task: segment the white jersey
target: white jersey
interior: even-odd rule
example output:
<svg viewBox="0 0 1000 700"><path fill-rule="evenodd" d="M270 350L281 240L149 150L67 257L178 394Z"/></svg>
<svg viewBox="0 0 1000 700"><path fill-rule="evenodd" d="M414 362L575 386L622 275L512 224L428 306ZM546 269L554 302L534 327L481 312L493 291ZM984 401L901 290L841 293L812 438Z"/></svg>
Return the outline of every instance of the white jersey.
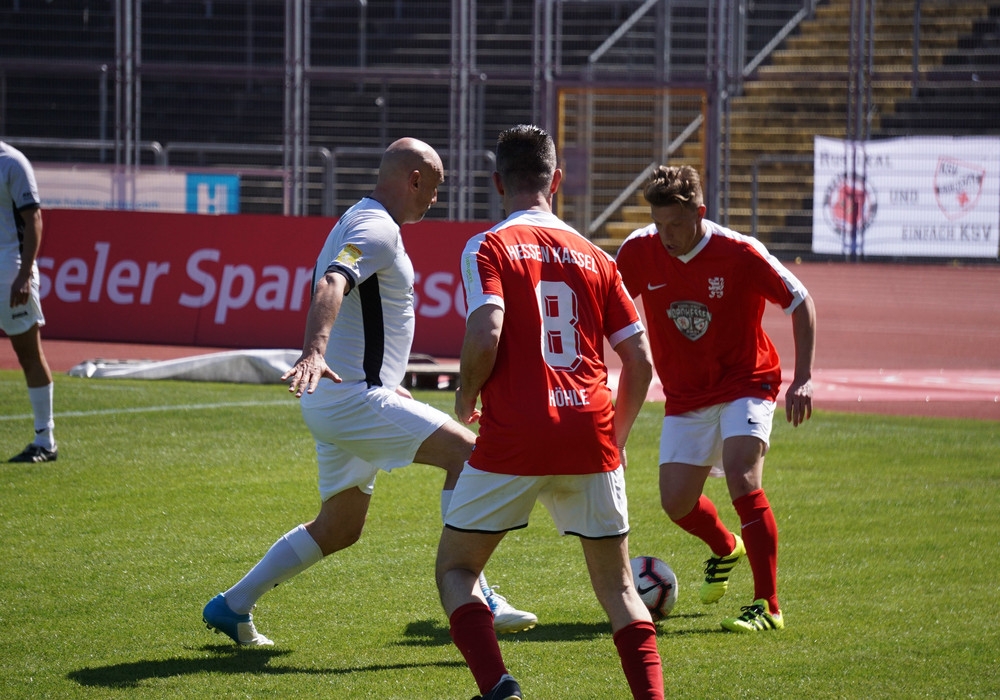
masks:
<svg viewBox="0 0 1000 700"><path fill-rule="evenodd" d="M414 268L404 248L399 226L380 203L365 197L344 213L330 233L318 258L314 273L313 286L328 271L338 272L348 278L349 289L334 325L325 355L327 365L343 379L343 385L324 380L319 385L323 392L334 392L381 385L391 390L399 386L404 377L414 334Z"/></svg>
<svg viewBox="0 0 1000 700"><path fill-rule="evenodd" d="M27 208L40 206L41 202L35 177L31 164L21 152L8 144L0 141L0 220L0 268L15 275L20 266L21 238L24 224L21 212Z"/></svg>

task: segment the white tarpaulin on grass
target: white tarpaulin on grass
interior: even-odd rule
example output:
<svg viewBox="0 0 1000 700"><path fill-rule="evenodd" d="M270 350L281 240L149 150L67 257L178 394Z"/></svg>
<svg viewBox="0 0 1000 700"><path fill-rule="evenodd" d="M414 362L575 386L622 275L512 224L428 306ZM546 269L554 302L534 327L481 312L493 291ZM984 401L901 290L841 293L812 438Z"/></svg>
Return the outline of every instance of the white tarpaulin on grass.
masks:
<svg viewBox="0 0 1000 700"><path fill-rule="evenodd" d="M826 254L970 258L998 258L1000 244L1000 137L974 136L966 137L911 137L858 143L816 136L814 146L813 252Z"/></svg>
<svg viewBox="0 0 1000 700"><path fill-rule="evenodd" d="M81 362L67 371L70 376L85 378L102 378L203 381L260 384L280 383L282 375L292 367L301 354L301 350L285 349L254 349L217 352L165 360L123 359L92 359ZM410 356L404 388L453 388L457 381L459 366L456 360L441 360L423 355L415 354Z"/></svg>
<svg viewBox="0 0 1000 700"><path fill-rule="evenodd" d="M90 378L167 379L258 384L279 383L281 375L291 367L301 354L301 350L234 350L167 360L113 360L96 359L83 362L70 369L68 374L72 376Z"/></svg>

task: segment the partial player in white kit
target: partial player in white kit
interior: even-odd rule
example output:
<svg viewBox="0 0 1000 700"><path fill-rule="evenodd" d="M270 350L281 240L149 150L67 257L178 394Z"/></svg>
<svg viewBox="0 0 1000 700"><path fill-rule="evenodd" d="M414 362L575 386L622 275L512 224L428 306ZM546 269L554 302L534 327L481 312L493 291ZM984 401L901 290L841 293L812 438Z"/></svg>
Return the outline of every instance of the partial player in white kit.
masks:
<svg viewBox="0 0 1000 700"><path fill-rule="evenodd" d="M413 399L402 385L414 333L414 271L400 235L400 225L419 221L434 202L445 173L439 156L429 145L409 137L392 143L384 154L374 192L351 207L335 224L317 260L302 356L283 377L301 402L302 415L316 442L322 505L316 519L287 532L237 584L209 601L202 612L205 623L243 645L268 645L273 642L256 631L250 611L263 594L326 557L355 543L361 535L378 471L387 471L416 462L442 467L447 472L441 498L442 518L447 511L454 484L476 441L473 433L437 409ZM533 614L514 609L482 579L479 583L491 605L497 632L515 632L531 628L538 620Z"/></svg>
<svg viewBox="0 0 1000 700"><path fill-rule="evenodd" d="M25 377L34 419L35 438L22 452L11 458L10 462L33 463L56 461L58 450L54 437L53 388L52 375L43 351L40 329L45 323L39 296L39 275L36 259L42 242L42 223L41 202L33 168L22 152L0 140L0 256L0 289L10 291L0 303L0 328L8 335Z"/></svg>

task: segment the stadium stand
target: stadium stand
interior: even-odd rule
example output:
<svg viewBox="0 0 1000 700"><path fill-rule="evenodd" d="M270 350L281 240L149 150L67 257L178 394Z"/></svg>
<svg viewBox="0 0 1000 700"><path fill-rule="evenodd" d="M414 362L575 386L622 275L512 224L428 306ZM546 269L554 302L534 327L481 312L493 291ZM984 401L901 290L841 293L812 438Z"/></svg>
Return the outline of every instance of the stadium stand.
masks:
<svg viewBox="0 0 1000 700"><path fill-rule="evenodd" d="M726 158L720 180L723 223L757 235L781 256L801 255L807 248L812 202L811 166L807 161L814 135L845 136L852 0L825 0L786 36L780 34L797 11L814 4L804 0L759 0L749 5L738 60L745 67L760 54L760 63L727 85L727 109L721 130ZM281 168L286 89L286 3L246 0L186 1L149 0L135 3L140 80L136 129L141 139L163 145L172 166ZM313 147L344 151L337 156L337 207L353 201L369 181L377 154L391 138L406 134L444 145L454 130L452 1L448 0L312 0L308 33L307 136ZM994 106L1000 94L1000 4L968 0L881 0L875 5L871 81L871 138L907 135L1000 133L1000 115ZM114 2L21 0L0 7L0 82L0 131L5 137L110 140L116 136L116 67L121 56ZM636 0L561 2L553 79L561 85L651 85L705 83L712 69L713 3L671 0L668 49L657 52L665 27L662 13L645 13L594 63L588 62L616 29L631 21L641 3ZM499 129L538 113L536 76L543 67L537 35L541 3L477 0L473 84L477 108L474 150L485 155ZM594 120L593 129L613 132L619 147L598 157L608 161L629 150L646 151L647 112L610 113ZM242 182L242 212L281 212L281 186L275 180L249 173ZM642 201L634 196L594 236L610 250L644 217ZM32 156L46 162L110 163L115 155L106 147L83 150L35 147ZM603 181L597 172L597 203L612 201L635 171ZM705 144L692 141L674 155L678 161L701 163ZM320 185L310 181L309 213L320 213ZM239 153L217 147L234 143L262 148ZM488 197L485 182L473 183L476 201ZM313 153L308 164L313 174L325 167ZM760 185L755 217L752 209L754 184ZM153 163L154 152L143 152L142 163ZM491 212L480 205L476 215L488 219ZM448 217L448 208L439 208L430 216ZM921 18L915 43L914 9ZM763 156L768 166L754 171Z"/></svg>

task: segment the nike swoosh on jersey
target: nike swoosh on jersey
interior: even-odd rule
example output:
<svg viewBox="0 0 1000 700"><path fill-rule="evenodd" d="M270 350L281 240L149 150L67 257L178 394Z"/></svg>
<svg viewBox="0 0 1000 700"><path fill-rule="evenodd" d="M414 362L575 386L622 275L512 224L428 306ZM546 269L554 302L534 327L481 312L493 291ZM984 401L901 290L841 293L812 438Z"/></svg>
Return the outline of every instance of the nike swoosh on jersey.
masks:
<svg viewBox="0 0 1000 700"><path fill-rule="evenodd" d="M647 284L647 288L650 292L651 291L667 286L667 283L665 283L654 285L650 283Z"/></svg>

